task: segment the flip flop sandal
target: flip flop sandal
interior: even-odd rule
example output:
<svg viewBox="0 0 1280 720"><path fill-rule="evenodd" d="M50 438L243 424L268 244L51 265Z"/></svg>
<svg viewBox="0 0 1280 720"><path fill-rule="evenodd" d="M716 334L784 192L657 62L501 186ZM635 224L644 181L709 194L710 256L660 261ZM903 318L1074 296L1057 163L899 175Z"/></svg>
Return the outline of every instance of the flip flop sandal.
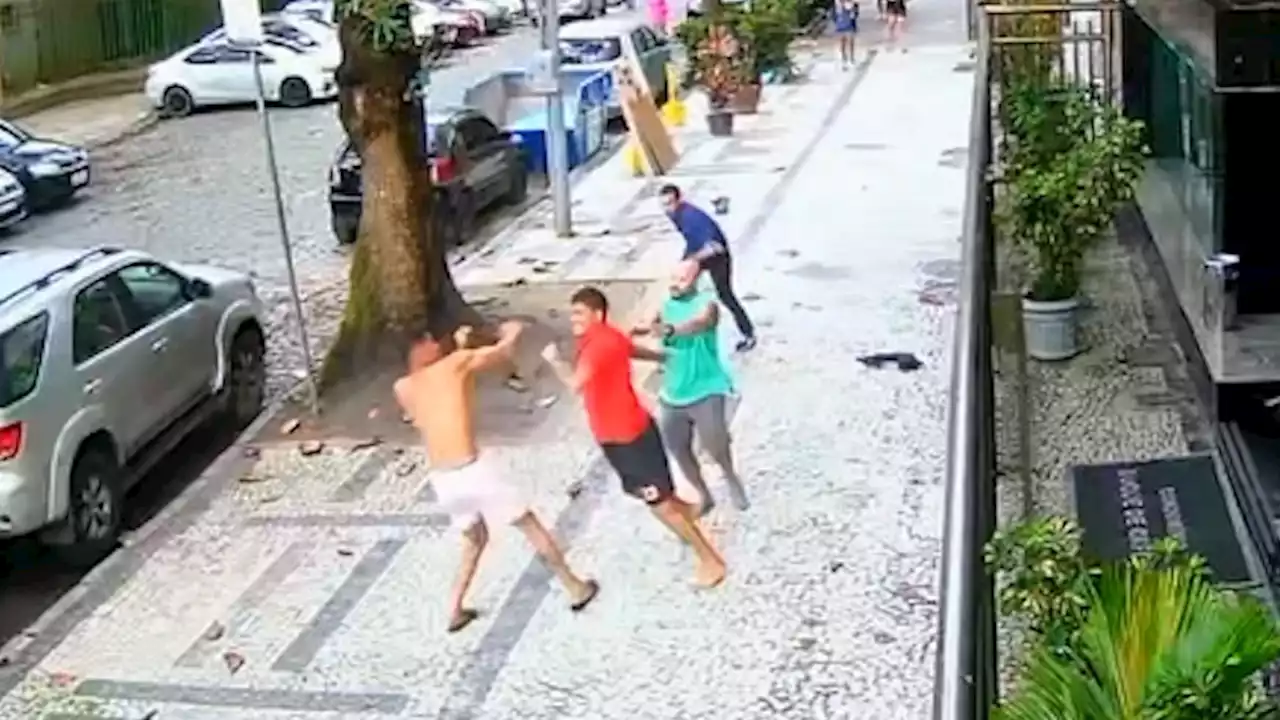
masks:
<svg viewBox="0 0 1280 720"><path fill-rule="evenodd" d="M590 605L597 596L600 590L598 582L594 580L587 580L588 592L584 598L574 603L570 607L571 611L575 613L580 612Z"/></svg>
<svg viewBox="0 0 1280 720"><path fill-rule="evenodd" d="M462 630L468 626L479 617L478 611L470 609L463 609L453 620L447 628L448 633L453 634Z"/></svg>

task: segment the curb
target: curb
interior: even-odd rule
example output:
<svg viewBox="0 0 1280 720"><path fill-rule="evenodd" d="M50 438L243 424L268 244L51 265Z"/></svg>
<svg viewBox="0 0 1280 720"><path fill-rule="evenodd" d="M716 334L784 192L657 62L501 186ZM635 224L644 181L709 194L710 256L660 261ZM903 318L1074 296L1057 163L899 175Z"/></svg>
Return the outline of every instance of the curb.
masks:
<svg viewBox="0 0 1280 720"><path fill-rule="evenodd" d="M148 69L144 66L125 70L92 74L49 85L41 85L5 99L0 108L10 118L19 118L71 102L96 99L118 95L140 93Z"/></svg>
<svg viewBox="0 0 1280 720"><path fill-rule="evenodd" d="M91 140L85 143L85 148L89 150L98 150L107 148L142 134L154 127L161 120L158 112L154 110L149 110L138 115L135 119L119 130L102 138Z"/></svg>

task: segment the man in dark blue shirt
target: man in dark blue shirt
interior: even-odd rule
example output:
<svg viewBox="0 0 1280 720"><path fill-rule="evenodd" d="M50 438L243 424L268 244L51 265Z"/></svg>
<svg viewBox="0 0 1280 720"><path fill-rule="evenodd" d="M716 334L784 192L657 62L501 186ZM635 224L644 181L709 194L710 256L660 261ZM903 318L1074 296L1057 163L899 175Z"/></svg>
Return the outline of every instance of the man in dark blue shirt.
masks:
<svg viewBox="0 0 1280 720"><path fill-rule="evenodd" d="M716 221L704 211L684 201L680 188L672 183L662 187L659 194L667 214L685 240L684 259L696 259L703 270L709 273L719 300L733 316L736 324L744 338L736 346L738 351L750 350L756 343L754 328L745 310L733 291L731 280L732 263L726 239L722 230Z"/></svg>

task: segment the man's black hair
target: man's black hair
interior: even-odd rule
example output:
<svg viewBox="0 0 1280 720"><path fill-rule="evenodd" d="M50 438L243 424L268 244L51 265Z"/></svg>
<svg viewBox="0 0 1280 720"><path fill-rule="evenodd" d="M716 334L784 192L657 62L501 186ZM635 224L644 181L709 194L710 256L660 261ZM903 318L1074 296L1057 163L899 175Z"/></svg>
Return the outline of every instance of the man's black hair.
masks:
<svg viewBox="0 0 1280 720"><path fill-rule="evenodd" d="M580 304L606 315L608 314L608 301L603 292L596 288L591 286L586 286L575 291L571 298L571 304Z"/></svg>
<svg viewBox="0 0 1280 720"><path fill-rule="evenodd" d="M674 184L664 184L659 191L659 196L672 195L678 199L682 198L682 193L679 187Z"/></svg>

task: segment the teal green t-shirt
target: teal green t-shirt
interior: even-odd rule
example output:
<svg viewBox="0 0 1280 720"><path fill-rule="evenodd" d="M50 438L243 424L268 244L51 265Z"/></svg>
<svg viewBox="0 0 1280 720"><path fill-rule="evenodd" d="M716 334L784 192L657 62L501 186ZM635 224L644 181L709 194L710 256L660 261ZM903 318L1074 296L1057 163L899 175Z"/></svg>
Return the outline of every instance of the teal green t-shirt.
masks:
<svg viewBox="0 0 1280 720"><path fill-rule="evenodd" d="M732 380L720 354L717 327L712 327L694 335L674 336L663 341L667 356L663 369L663 386L660 396L668 405L681 406L690 405L711 396L731 394L733 387ZM661 312L663 323L679 324L694 318L710 303L717 302L713 293L698 291L682 298L671 297L666 300Z"/></svg>

